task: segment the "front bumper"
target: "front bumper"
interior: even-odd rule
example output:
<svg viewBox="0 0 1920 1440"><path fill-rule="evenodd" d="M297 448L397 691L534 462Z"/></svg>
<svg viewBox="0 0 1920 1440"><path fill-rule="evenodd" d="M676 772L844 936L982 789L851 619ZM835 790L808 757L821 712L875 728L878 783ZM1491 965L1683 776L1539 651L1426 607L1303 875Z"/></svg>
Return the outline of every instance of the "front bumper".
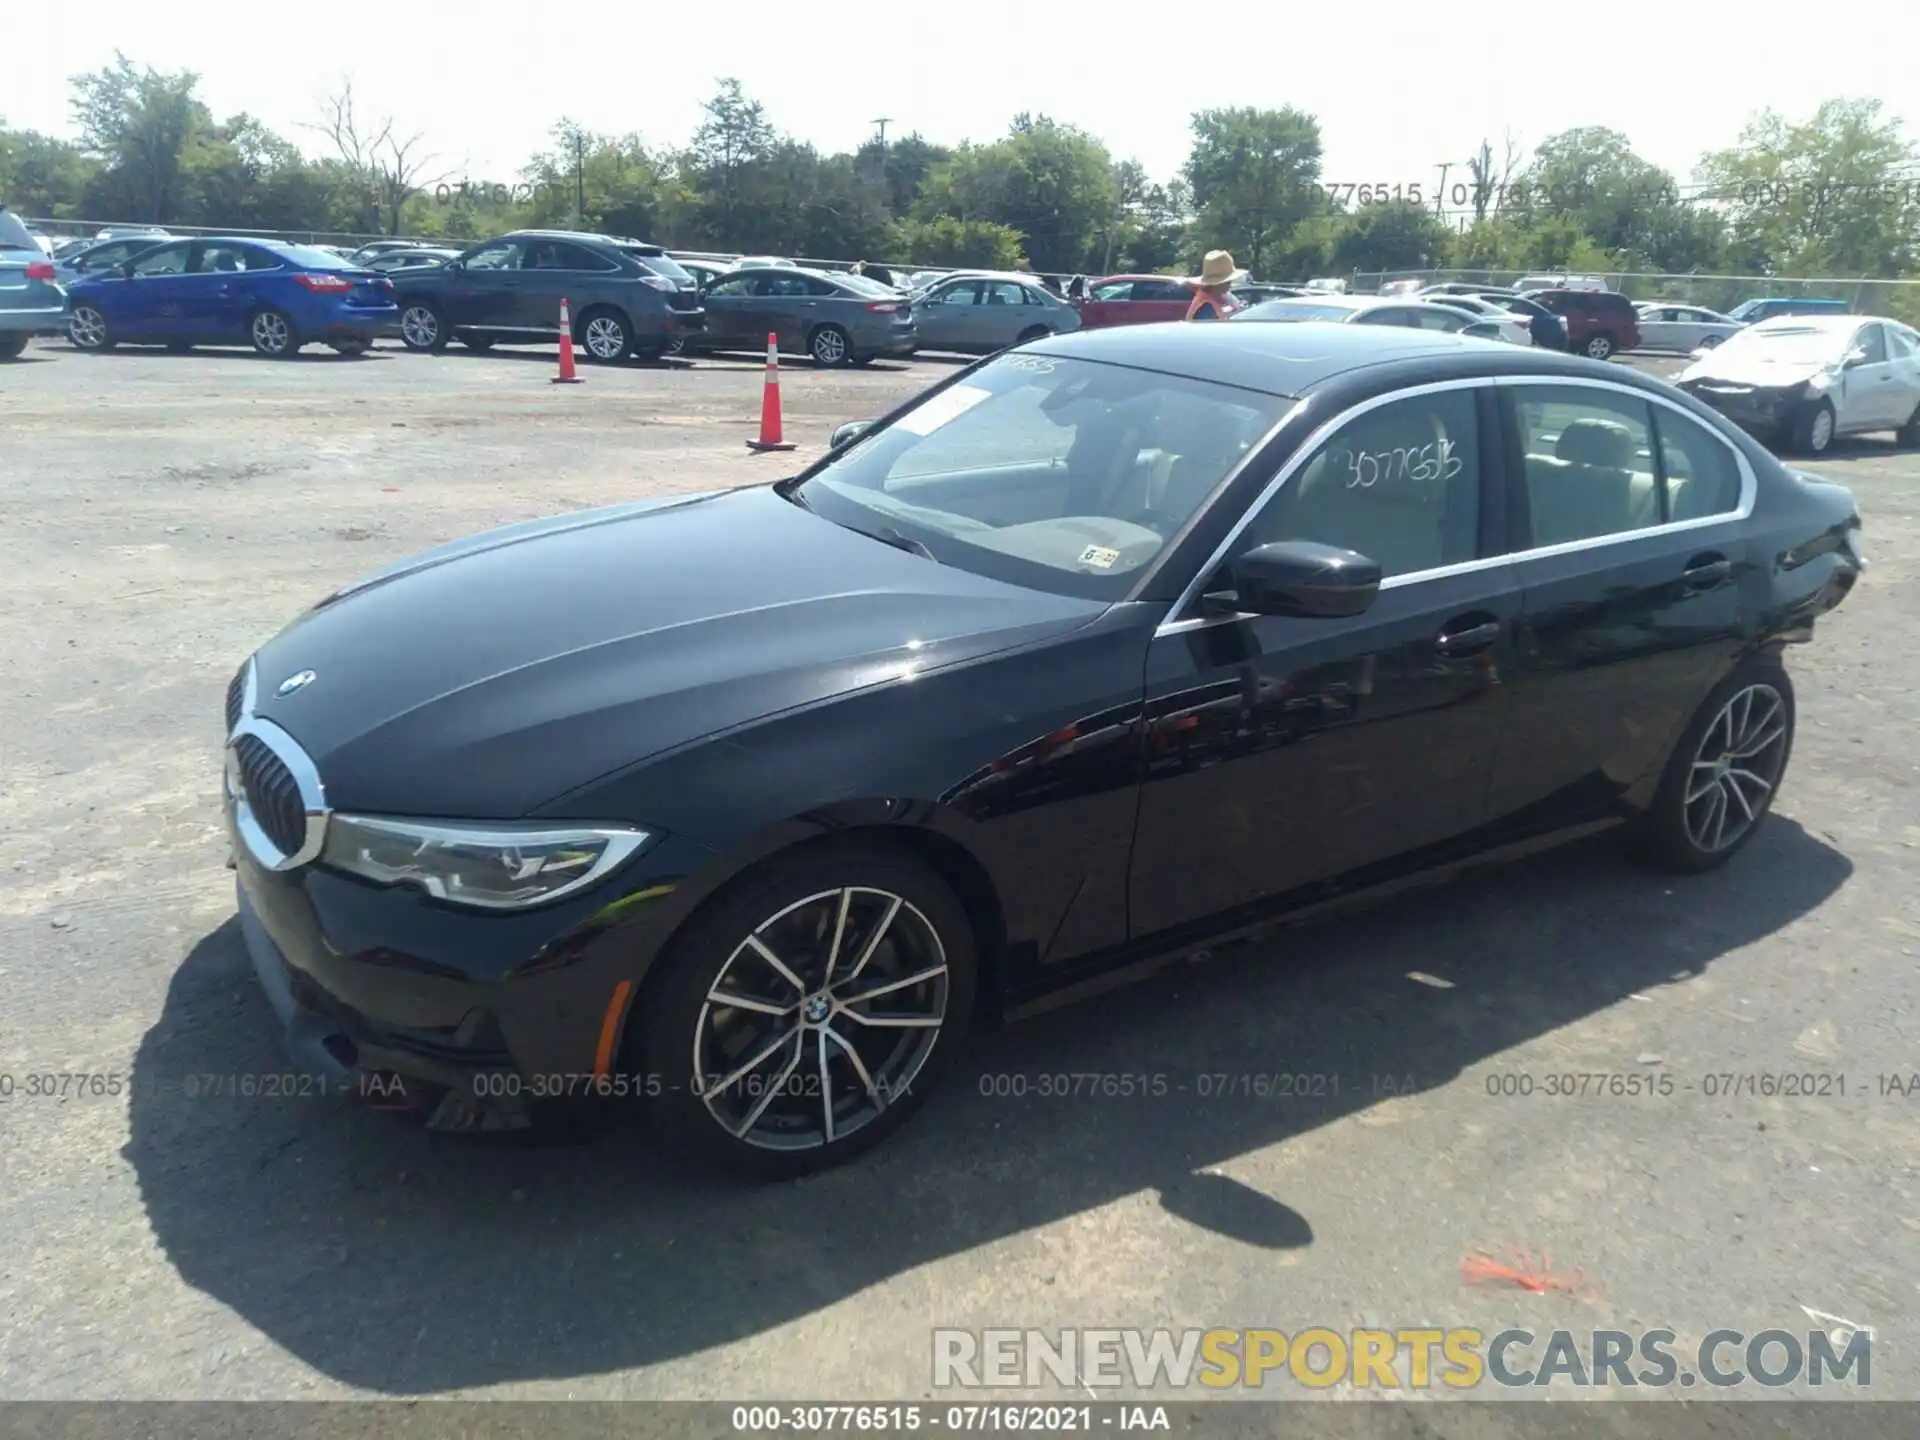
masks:
<svg viewBox="0 0 1920 1440"><path fill-rule="evenodd" d="M307 864L288 871L267 870L251 855L230 797L224 809L232 849L241 932L256 974L283 1030L285 1047L296 1067L332 1092L421 1115L435 1130L490 1131L525 1128L551 1103L637 1099L653 1091L618 1065L628 1009L648 966L682 916L678 879L712 856L690 842L664 842L584 897L516 915L476 914L441 905L405 888L384 889Z"/></svg>
<svg viewBox="0 0 1920 1440"><path fill-rule="evenodd" d="M1709 381L1698 381L1682 386L1688 393L1743 428L1763 437L1778 435L1790 426L1808 397L1805 385L1773 388L1740 386Z"/></svg>

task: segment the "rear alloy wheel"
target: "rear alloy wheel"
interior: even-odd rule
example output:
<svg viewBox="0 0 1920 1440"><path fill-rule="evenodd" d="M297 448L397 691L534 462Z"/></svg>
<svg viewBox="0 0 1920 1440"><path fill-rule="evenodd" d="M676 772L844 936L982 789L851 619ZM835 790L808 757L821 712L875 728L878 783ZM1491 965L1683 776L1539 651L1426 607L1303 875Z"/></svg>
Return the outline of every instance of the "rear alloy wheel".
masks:
<svg viewBox="0 0 1920 1440"><path fill-rule="evenodd" d="M27 347L28 339L25 335L0 335L0 360L9 360L16 359L23 355Z"/></svg>
<svg viewBox="0 0 1920 1440"><path fill-rule="evenodd" d="M79 305L74 307L69 318L68 339L76 348L88 351L102 351L112 348L116 341L103 314L90 305Z"/></svg>
<svg viewBox="0 0 1920 1440"><path fill-rule="evenodd" d="M1676 747L1640 836L1642 850L1667 868L1696 873L1718 867L1750 841L1769 811L1790 757L1796 714L1792 685L1776 657L1745 662L1709 697Z"/></svg>
<svg viewBox="0 0 1920 1440"><path fill-rule="evenodd" d="M1589 358L1602 361L1606 360L1613 354L1616 347L1612 337L1603 333L1591 335L1583 346L1583 353Z"/></svg>
<svg viewBox="0 0 1920 1440"><path fill-rule="evenodd" d="M1903 448L1911 448L1920 447L1920 406L1917 406L1915 411L1897 431L1895 437L1897 445Z"/></svg>
<svg viewBox="0 0 1920 1440"><path fill-rule="evenodd" d="M408 349L422 353L437 352L444 349L449 338L440 314L432 304L415 301L404 306L400 319L401 338Z"/></svg>
<svg viewBox="0 0 1920 1440"><path fill-rule="evenodd" d="M581 323L579 339L589 358L600 363L615 363L626 357L632 347L632 336L625 319L617 313L609 310L589 312Z"/></svg>
<svg viewBox="0 0 1920 1440"><path fill-rule="evenodd" d="M263 309L255 314L249 324L249 337L255 351L264 357L278 359L292 358L297 352L301 342L288 317L276 309Z"/></svg>
<svg viewBox="0 0 1920 1440"><path fill-rule="evenodd" d="M1835 412L1830 401L1823 399L1810 407L1804 409L1793 425L1790 441L1792 448L1799 453L1818 456L1825 453L1830 449L1835 433Z"/></svg>
<svg viewBox="0 0 1920 1440"><path fill-rule="evenodd" d="M1725 337L1718 335L1707 335L1700 341L1700 348L1710 350L1718 347Z"/></svg>
<svg viewBox="0 0 1920 1440"><path fill-rule="evenodd" d="M1052 333L1047 327L1039 325L1029 327L1020 333L1015 342L1018 345L1045 338Z"/></svg>
<svg viewBox="0 0 1920 1440"><path fill-rule="evenodd" d="M949 886L912 859L885 849L846 845L776 861L695 922L675 946L643 1006L637 1006L645 1071L665 1082L653 1105L666 1136L728 1167L777 1178L835 1164L877 1143L905 1120L955 1057L967 1031L974 998L975 957L971 925Z"/></svg>
<svg viewBox="0 0 1920 1440"><path fill-rule="evenodd" d="M821 368L834 368L848 364L851 357L851 346L849 337L845 331L836 325L823 325L816 330L809 339L809 353L815 365Z"/></svg>

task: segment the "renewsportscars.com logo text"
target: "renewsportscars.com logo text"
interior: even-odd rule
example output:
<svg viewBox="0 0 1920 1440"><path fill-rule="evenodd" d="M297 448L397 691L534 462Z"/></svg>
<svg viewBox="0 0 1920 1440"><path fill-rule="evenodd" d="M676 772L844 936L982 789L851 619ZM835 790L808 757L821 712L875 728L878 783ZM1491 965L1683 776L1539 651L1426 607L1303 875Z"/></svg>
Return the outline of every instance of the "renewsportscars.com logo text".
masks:
<svg viewBox="0 0 1920 1440"><path fill-rule="evenodd" d="M1258 1389L1271 1383L1322 1389L1344 1384L1357 1388L1399 1389L1507 1387L1624 1388L1871 1385L1871 1333L1713 1330L1696 1344L1685 1344L1669 1329L1535 1332L1514 1328L1487 1335L1479 1329L1426 1327L1347 1330L1313 1327L1290 1334L1274 1329L1153 1330L1090 1329L1049 1332L1035 1329L935 1330L933 1384L940 1389L1187 1387Z"/></svg>

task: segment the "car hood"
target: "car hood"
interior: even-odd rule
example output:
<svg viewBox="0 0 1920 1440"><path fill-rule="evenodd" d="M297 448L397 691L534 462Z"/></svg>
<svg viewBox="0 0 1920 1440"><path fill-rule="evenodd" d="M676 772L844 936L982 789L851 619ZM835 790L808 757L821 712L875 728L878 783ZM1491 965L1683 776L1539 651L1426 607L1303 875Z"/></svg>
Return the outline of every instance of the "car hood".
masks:
<svg viewBox="0 0 1920 1440"><path fill-rule="evenodd" d="M498 819L519 817L575 788L661 752L770 715L1067 631L1096 619L1106 606L1019 588L936 563L831 524L762 487L589 511L490 532L402 561L323 601L256 653L257 714L286 728L313 757L334 807L393 814ZM310 670L313 680L283 696L276 693L286 679Z"/></svg>
<svg viewBox="0 0 1920 1440"><path fill-rule="evenodd" d="M1806 383L1821 375L1830 374L1837 368L1834 364L1807 359L1748 354L1729 354L1723 346L1690 365L1677 378L1681 384L1703 381L1761 388L1783 388Z"/></svg>

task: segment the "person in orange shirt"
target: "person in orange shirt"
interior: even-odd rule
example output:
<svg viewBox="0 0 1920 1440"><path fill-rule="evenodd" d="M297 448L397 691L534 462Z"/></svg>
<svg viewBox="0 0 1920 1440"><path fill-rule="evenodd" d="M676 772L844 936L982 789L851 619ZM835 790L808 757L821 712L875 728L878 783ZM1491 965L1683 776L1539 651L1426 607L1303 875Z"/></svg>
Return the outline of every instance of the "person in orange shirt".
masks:
<svg viewBox="0 0 1920 1440"><path fill-rule="evenodd" d="M1233 284L1246 278L1247 272L1237 268L1230 251L1214 250L1206 253L1200 275L1188 280L1196 292L1184 318L1189 321L1202 320L1224 320L1238 308L1229 295Z"/></svg>

